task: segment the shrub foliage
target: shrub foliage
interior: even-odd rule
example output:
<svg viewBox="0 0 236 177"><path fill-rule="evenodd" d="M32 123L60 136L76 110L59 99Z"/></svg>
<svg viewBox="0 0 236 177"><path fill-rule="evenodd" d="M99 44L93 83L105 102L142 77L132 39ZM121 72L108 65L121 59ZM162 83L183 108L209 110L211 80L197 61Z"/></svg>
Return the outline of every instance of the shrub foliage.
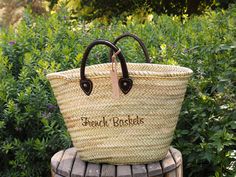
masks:
<svg viewBox="0 0 236 177"><path fill-rule="evenodd" d="M114 19L111 23L96 20L86 24L82 22L72 22L68 20L68 15L64 12L47 17L32 18L31 15L25 15L24 19L16 31L9 29L1 32L0 51L0 158L0 176L49 176L49 164L52 154L60 149L71 146L70 139L66 130L54 96L45 75L49 73L78 67L86 46L95 39L102 38L113 40L116 36L128 31L141 37L148 48L153 63L175 64L192 68L194 74L189 84L173 143L173 145L182 151L184 160L184 168L185 176L194 177L202 176L207 177L213 176L217 177L234 175L236 162L236 70L236 7L232 6L228 11L208 12L201 16L182 19L165 15L159 16L151 14L140 20L140 16L129 16L126 22ZM139 46L131 39L126 39L118 45L124 51L127 61L134 62L144 62L144 58ZM98 46L91 54L89 64L108 62L108 48Z"/></svg>
<svg viewBox="0 0 236 177"><path fill-rule="evenodd" d="M199 14L203 13L206 9L210 8L214 9L217 7L227 9L230 3L235 3L235 0L206 0L208 1L201 0L195 1L197 0L157 0L159 1L153 0L127 0L123 1L111 0L89 0L91 1L83 0L47 0L49 3L49 7L53 9L59 4L63 4L67 6L69 11L71 12L72 16L77 17L75 18L82 16L87 19L93 19L99 17L111 17L118 16L122 14L128 14L134 11L140 11L140 9L152 9L156 13L161 14L176 15L180 15L189 14L187 15L195 14Z"/></svg>

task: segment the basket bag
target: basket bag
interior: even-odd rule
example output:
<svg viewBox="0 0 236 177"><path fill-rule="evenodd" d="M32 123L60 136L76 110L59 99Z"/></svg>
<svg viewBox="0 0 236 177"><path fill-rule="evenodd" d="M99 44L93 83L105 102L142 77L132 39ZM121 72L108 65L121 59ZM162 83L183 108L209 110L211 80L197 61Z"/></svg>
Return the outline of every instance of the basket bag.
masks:
<svg viewBox="0 0 236 177"><path fill-rule="evenodd" d="M186 90L188 80L192 73L192 70L184 67L146 63L126 63L124 56L115 43L120 39L127 36L132 37L138 41L142 48L146 57L147 62L150 62L146 48L141 40L136 36L132 34L124 34L116 39L114 43L104 40L96 40L89 45L86 49L83 56L80 68L70 70L61 72L52 73L47 75L58 103L61 112L63 116L74 146L78 149L78 154L82 160L98 163L125 164L141 164L161 160L166 156L172 139ZM97 45L105 45L111 48L113 55L111 63L99 64L90 66L86 66L86 62L91 49ZM116 63L114 59L115 54L120 62Z"/></svg>

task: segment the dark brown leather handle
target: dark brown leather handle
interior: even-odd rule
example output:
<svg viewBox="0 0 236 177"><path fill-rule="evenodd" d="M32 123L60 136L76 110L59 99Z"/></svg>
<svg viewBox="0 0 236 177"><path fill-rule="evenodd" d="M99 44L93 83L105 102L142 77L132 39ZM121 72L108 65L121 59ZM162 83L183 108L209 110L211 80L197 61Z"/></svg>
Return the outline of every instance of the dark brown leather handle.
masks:
<svg viewBox="0 0 236 177"><path fill-rule="evenodd" d="M115 46L119 40L125 37L131 37L137 41L141 47L145 56L146 60L147 63L151 63L151 61L146 47L142 40L137 36L133 34L129 33L125 33L117 37L113 43ZM111 62L111 59L113 51L111 50L110 49L110 53L109 56Z"/></svg>
<svg viewBox="0 0 236 177"><path fill-rule="evenodd" d="M117 47L112 43L109 41L100 39L92 42L86 49L83 55L82 62L81 61L80 75L81 79L80 80L80 85L82 89L85 93L86 95L90 95L92 91L93 87L93 85L92 81L85 76L85 68L87 59L90 52L93 47L97 45L105 45L111 48L112 50L112 51L116 52L120 49ZM120 61L122 72L122 78L119 79L119 86L123 93L126 94L131 90L133 83L129 76L127 67L126 62L122 53L121 52L117 55Z"/></svg>

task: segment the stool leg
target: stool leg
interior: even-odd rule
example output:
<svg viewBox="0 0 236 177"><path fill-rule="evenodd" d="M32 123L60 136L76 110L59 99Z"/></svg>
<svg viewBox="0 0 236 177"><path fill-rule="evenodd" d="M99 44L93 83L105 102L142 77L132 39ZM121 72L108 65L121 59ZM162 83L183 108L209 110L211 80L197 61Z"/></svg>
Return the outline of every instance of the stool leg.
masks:
<svg viewBox="0 0 236 177"><path fill-rule="evenodd" d="M174 170L165 174L165 177L177 177L176 171Z"/></svg>
<svg viewBox="0 0 236 177"><path fill-rule="evenodd" d="M55 172L54 174L53 170L51 170L51 176L54 177L55 177Z"/></svg>
<svg viewBox="0 0 236 177"><path fill-rule="evenodd" d="M182 162L179 167L176 169L177 175L177 177L183 177L183 167Z"/></svg>

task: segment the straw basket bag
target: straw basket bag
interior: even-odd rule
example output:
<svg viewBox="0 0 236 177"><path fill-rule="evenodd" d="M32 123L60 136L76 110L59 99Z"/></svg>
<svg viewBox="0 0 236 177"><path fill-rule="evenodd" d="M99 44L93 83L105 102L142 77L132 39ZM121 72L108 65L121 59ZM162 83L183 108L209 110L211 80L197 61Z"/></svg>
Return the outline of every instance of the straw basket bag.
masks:
<svg viewBox="0 0 236 177"><path fill-rule="evenodd" d="M80 68L61 72L53 73L47 75L52 87L62 114L74 145L78 150L78 154L82 160L99 163L124 164L138 164L151 162L159 160L165 157L169 148L174 132L185 93L188 80L191 75L192 70L183 67L146 63L126 63L124 56L119 50L114 43L104 40L95 40L86 49L81 64ZM116 62L94 65L85 67L88 56L92 48L97 45L105 45L111 48L115 53L120 62ZM143 43L137 36L130 34L125 34L118 38L116 42L120 39L126 36L132 37L138 41L144 52L148 63L149 61L148 53Z"/></svg>

